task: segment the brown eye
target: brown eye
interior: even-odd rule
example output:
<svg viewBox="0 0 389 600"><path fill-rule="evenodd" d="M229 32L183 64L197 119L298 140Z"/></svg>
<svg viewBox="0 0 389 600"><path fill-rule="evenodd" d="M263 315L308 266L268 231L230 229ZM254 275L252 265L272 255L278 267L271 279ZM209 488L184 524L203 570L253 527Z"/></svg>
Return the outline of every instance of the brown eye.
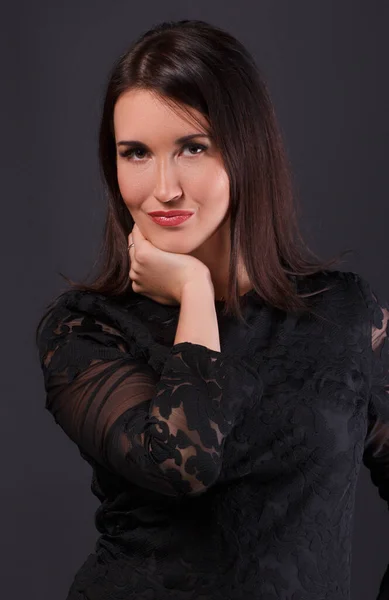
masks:
<svg viewBox="0 0 389 600"><path fill-rule="evenodd" d="M187 144L182 148L194 149L192 148L198 149L205 150L208 148L202 144L196 144L190 143L192 144ZM198 154L200 153L195 153Z"/></svg>
<svg viewBox="0 0 389 600"><path fill-rule="evenodd" d="M130 160L133 158L135 152L141 152L139 153L145 152L144 149L138 147L136 148L129 148L125 151L122 153L119 155ZM140 157L137 154L138 158Z"/></svg>
<svg viewBox="0 0 389 600"><path fill-rule="evenodd" d="M134 147L127 148L124 152L120 153L120 156L128 160L136 163L139 162L143 162L143 156L139 156L139 154L146 153L145 149L138 146ZM202 144L192 143L186 143L182 148L183 151L185 149L194 150L192 149L199 150L200 148L201 152L190 153L190 156L195 156L202 153L204 151L207 150L208 147Z"/></svg>

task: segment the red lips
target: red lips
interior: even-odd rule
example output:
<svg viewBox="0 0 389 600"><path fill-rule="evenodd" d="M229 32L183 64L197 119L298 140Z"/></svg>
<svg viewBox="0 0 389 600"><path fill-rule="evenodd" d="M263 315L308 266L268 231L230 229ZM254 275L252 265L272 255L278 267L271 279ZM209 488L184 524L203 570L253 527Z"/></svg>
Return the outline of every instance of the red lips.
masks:
<svg viewBox="0 0 389 600"><path fill-rule="evenodd" d="M171 211L155 211L148 213L151 216L172 217L175 216L179 216L190 215L194 213L192 211L180 210L173 210Z"/></svg>

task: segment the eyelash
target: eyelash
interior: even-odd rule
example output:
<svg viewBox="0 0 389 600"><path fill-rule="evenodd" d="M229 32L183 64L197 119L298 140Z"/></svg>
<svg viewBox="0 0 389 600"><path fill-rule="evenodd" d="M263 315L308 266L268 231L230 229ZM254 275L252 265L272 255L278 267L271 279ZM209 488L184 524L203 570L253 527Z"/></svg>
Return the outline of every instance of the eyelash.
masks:
<svg viewBox="0 0 389 600"><path fill-rule="evenodd" d="M142 159L134 160L133 159L132 153L138 150L144 151L142 147L136 146L128 148L125 152L119 154L121 155L120 156L125 158L129 161L142 163L143 161ZM199 148L205 151L209 147L202 144L194 143L189 143L182 146L182 149L191 148ZM191 156L195 156L198 154L202 154L201 152L199 153L194 154Z"/></svg>

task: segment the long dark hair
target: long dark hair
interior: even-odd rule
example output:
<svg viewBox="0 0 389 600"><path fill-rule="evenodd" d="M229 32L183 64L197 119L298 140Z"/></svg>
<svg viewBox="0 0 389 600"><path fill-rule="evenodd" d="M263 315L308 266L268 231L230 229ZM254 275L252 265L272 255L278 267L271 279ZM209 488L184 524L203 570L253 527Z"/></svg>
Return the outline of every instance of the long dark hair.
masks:
<svg viewBox="0 0 389 600"><path fill-rule="evenodd" d="M72 288L115 296L131 293L132 289L127 239L134 222L120 194L116 170L116 153L113 118L115 104L122 92L137 88L151 91L163 97L173 110L184 111L191 107L203 114L209 125L209 132L220 151L230 180L231 252L228 289L224 310L244 321L240 306L237 273L239 250L254 289L265 301L282 310L291 311L311 310L304 299L313 294L298 295L290 275L299 277L320 272L339 262L349 250L328 261L320 261L303 241L298 226L296 197L292 190L292 176L267 87L253 58L241 43L230 34L202 20L182 20L164 22L143 33L115 63L109 77L103 104L99 135L99 162L108 202L103 242L99 255L102 259L99 272L91 283L77 283L61 274Z"/></svg>

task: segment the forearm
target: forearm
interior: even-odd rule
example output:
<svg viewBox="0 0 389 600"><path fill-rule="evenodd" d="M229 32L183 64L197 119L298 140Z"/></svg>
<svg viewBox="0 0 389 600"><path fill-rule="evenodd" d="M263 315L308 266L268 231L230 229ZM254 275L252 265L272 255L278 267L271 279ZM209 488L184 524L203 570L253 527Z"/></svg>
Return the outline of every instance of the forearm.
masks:
<svg viewBox="0 0 389 600"><path fill-rule="evenodd" d="M184 494L200 494L216 481L219 476L222 463L224 440L234 426L243 406L248 404L258 387L258 378L254 369L246 374L245 364L221 353L217 316L212 281L197 278L184 289L180 299L180 314L174 344L164 366L151 403L147 420L147 431L142 440L142 444L148 454ZM238 385L245 372L245 386Z"/></svg>
<svg viewBox="0 0 389 600"><path fill-rule="evenodd" d="M216 351L220 352L220 343L219 330L215 306L213 284L205 278L188 283L182 291L179 319L174 344L185 342L189 342L202 345Z"/></svg>

